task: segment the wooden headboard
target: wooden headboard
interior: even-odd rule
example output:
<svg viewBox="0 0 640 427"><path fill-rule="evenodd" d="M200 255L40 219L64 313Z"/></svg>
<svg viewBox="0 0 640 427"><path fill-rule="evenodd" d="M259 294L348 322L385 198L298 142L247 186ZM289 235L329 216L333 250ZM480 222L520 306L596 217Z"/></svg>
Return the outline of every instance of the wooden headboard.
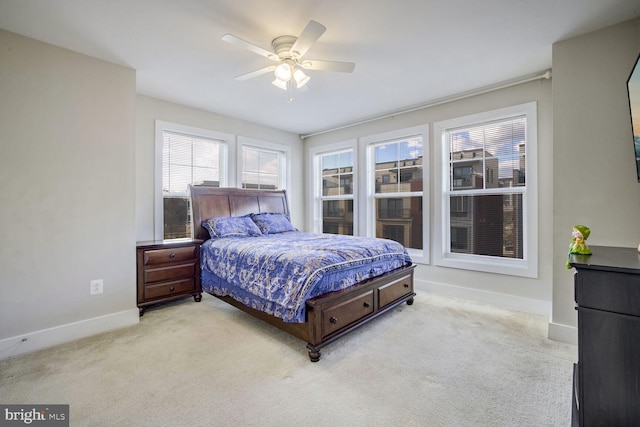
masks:
<svg viewBox="0 0 640 427"><path fill-rule="evenodd" d="M250 213L269 212L284 213L289 215L289 207L286 192L282 190L263 190L228 188L221 188L205 186L190 186L192 214L193 237L199 239L206 240L210 237L208 231L202 227L202 221L213 217L234 216L242 216Z"/></svg>

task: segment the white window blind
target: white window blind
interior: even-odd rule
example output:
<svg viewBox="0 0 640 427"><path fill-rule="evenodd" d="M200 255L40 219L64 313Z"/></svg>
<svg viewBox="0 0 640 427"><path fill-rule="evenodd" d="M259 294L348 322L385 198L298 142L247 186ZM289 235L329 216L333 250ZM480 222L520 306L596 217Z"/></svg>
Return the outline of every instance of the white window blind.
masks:
<svg viewBox="0 0 640 427"><path fill-rule="evenodd" d="M280 152L247 146L242 146L242 188L267 189L280 189L282 180L280 175L281 171L282 154Z"/></svg>
<svg viewBox="0 0 640 427"><path fill-rule="evenodd" d="M523 259L524 255L523 238L523 195L526 190L526 117L520 116L512 118L478 124L468 127L446 130L445 137L449 159L449 187L448 185L450 244L448 250L453 253L466 253L478 255Z"/></svg>
<svg viewBox="0 0 640 427"><path fill-rule="evenodd" d="M163 131L163 193L187 195L189 184L204 182L210 185L219 186L220 178L220 141L172 132Z"/></svg>
<svg viewBox="0 0 640 427"><path fill-rule="evenodd" d="M187 238L191 236L190 198L188 192L188 185L200 183L213 186L220 186L220 149L221 141L207 138L188 135L175 132L163 131L162 160L163 227L163 239Z"/></svg>

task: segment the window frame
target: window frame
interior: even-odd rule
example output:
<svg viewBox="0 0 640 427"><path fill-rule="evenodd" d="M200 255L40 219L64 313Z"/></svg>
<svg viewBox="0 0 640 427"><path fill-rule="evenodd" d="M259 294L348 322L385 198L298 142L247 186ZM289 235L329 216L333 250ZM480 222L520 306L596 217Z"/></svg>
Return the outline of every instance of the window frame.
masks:
<svg viewBox="0 0 640 427"><path fill-rule="evenodd" d="M433 252L435 265L439 266L510 275L534 278L538 278L538 206L537 137L537 101L522 104L455 118L434 123L434 138L440 142L434 146L434 157L441 160L434 164L435 178L435 187L440 195L434 199L435 211ZM450 190L450 159L446 136L447 130L464 127L479 126L486 123L512 119L518 117L526 117L525 169L526 173L526 186L517 190L523 196L523 259L517 259L473 254L453 253L450 249L451 240L450 231L450 194L463 195L467 194ZM507 191L496 188L491 193L514 194L516 191Z"/></svg>
<svg viewBox="0 0 640 427"><path fill-rule="evenodd" d="M234 137L233 135L206 129L183 125L164 121L155 120L155 166L154 183L155 187L154 208L154 240L180 240L178 239L164 239L164 196L162 188L163 184L163 144L164 132L174 132L198 138L202 138L213 139L220 142L220 187L228 186L229 169L227 165L232 162L225 162L233 151ZM173 195L176 197L189 197L187 192L183 196Z"/></svg>
<svg viewBox="0 0 640 427"><path fill-rule="evenodd" d="M430 230L430 170L431 166L430 155L429 124L405 128L359 138L361 162L367 166L360 170L359 178L360 182L366 183L366 190L361 193L357 203L367 207L361 211L360 222L365 224L364 235L371 237L376 237L376 201L381 198L397 198L416 197L421 193L422 201L423 249L406 248L413 261L417 263L430 264L431 241ZM423 151L422 171L423 185L422 192L399 192L375 194L375 147L380 144L416 136L422 137Z"/></svg>

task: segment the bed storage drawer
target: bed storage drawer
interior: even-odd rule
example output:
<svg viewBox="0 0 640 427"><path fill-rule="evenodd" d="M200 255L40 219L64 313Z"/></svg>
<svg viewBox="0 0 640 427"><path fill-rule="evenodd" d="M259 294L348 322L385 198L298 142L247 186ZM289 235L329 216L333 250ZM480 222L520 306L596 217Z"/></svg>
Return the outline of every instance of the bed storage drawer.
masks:
<svg viewBox="0 0 640 427"><path fill-rule="evenodd" d="M325 337L374 312L374 296L373 289L365 293L344 301L332 307L322 311L322 336Z"/></svg>
<svg viewBox="0 0 640 427"><path fill-rule="evenodd" d="M194 260L196 256L194 247L180 247L176 248L152 250L145 251L144 256L144 265L155 265L159 264L179 262L187 260Z"/></svg>
<svg viewBox="0 0 640 427"><path fill-rule="evenodd" d="M395 301L404 296L413 292L411 275L407 275L392 282L379 287L378 292L379 305L381 308Z"/></svg>

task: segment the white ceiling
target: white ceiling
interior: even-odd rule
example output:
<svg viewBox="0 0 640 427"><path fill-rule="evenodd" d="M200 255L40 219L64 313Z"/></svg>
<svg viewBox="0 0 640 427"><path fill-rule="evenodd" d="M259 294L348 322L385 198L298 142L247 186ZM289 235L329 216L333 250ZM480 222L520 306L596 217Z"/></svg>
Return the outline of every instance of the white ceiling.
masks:
<svg viewBox="0 0 640 427"><path fill-rule="evenodd" d="M421 105L444 98L543 72L551 67L553 43L640 16L640 0L233 0L0 0L0 28L136 69L138 93L254 122L299 134L307 134ZM356 62L353 74L309 71L311 79L307 91L296 94L293 104L286 103L286 93L272 85L273 75L267 74L245 81L236 81L233 77L273 64L265 58L222 41L220 36L230 33L271 51L272 38L285 34L298 36L311 18L326 26L327 30L304 58Z"/></svg>

